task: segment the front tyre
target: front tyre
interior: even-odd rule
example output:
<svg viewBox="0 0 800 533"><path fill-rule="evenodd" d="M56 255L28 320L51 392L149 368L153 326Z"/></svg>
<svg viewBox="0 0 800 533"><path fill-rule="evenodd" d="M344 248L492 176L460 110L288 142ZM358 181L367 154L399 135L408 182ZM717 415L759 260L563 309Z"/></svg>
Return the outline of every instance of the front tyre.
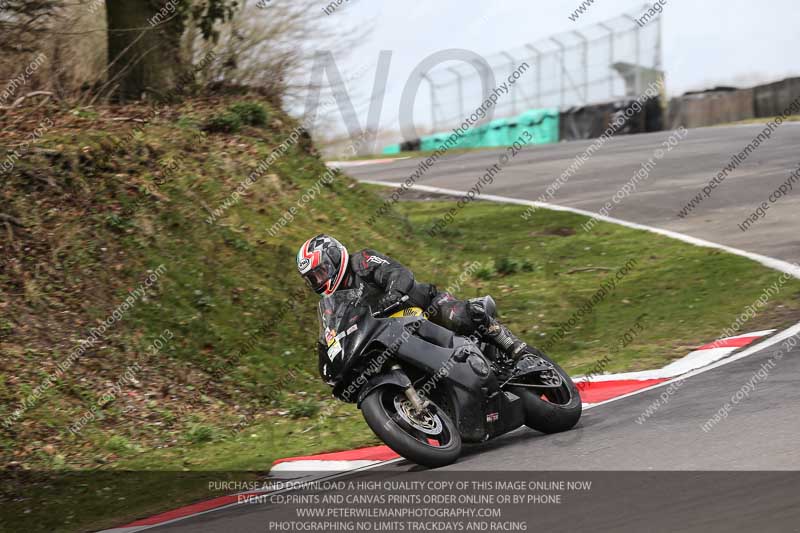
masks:
<svg viewBox="0 0 800 533"><path fill-rule="evenodd" d="M582 402L577 388L567 373L556 363L540 352L535 351L534 355L541 358L551 365L561 379L561 385L556 388L550 388L530 386L512 386L507 389L522 399L525 412L525 425L538 431L549 434L566 431L574 427L580 419L582 412Z"/></svg>
<svg viewBox="0 0 800 533"><path fill-rule="evenodd" d="M432 468L448 465L456 461L461 451L461 437L455 425L448 415L433 403L421 413L417 413L412 407L403 390L395 386L385 385L375 389L363 400L361 407L364 418L374 433L393 450L407 459L421 465Z"/></svg>

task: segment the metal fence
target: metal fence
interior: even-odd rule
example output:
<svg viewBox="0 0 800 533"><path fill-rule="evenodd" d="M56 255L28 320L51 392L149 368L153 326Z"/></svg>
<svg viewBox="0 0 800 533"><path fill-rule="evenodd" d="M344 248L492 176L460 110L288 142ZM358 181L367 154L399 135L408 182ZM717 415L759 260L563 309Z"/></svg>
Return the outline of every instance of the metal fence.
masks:
<svg viewBox="0 0 800 533"><path fill-rule="evenodd" d="M510 50L494 54L486 58L499 85L524 63L530 65L517 81L495 106L494 118L512 116L533 108L564 108L639 96L649 84L662 77L661 18L657 17L642 25L636 20L651 7L645 4L638 12L627 13L613 19L582 29L563 33ZM474 66L454 62L454 66L434 69L424 76L430 87L431 123L435 132L459 125L482 101L481 77Z"/></svg>

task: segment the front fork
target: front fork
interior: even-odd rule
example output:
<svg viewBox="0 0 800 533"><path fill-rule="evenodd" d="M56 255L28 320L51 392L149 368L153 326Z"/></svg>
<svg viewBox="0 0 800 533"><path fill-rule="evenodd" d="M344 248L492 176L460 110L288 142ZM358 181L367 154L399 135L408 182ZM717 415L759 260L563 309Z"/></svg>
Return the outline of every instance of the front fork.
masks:
<svg viewBox="0 0 800 533"><path fill-rule="evenodd" d="M425 410L430 404L430 400L421 398L412 383L404 391L405 395L417 413ZM391 368L394 370L403 370L399 365L395 365Z"/></svg>

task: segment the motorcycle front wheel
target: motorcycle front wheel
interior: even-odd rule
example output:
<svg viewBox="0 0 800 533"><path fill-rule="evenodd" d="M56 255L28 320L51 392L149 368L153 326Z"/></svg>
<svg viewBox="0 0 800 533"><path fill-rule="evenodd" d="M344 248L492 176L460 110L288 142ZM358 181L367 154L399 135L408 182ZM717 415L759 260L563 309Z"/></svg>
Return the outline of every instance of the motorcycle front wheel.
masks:
<svg viewBox="0 0 800 533"><path fill-rule="evenodd" d="M525 411L525 425L538 431L549 434L566 431L574 427L580 419L582 412L582 402L577 388L568 374L555 361L538 351L532 353L549 363L560 378L560 385L556 388L538 388L534 386L511 386L506 389L522 398Z"/></svg>
<svg viewBox="0 0 800 533"><path fill-rule="evenodd" d="M444 466L455 462L460 454L462 445L460 435L455 425L446 413L432 403L420 413L415 410L401 388L389 384L375 389L363 400L361 407L364 418L374 433L393 450L405 458L418 464L432 468Z"/></svg>

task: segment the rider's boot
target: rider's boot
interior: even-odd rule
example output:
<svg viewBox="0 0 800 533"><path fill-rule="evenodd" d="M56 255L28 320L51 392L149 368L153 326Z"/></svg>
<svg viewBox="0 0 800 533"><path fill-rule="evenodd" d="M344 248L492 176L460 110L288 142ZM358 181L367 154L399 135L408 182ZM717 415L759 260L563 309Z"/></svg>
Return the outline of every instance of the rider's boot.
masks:
<svg viewBox="0 0 800 533"><path fill-rule="evenodd" d="M491 297L468 299L467 307L470 318L475 325L477 333L486 341L494 345L504 354L513 360L519 360L522 355L526 353L526 344L510 332L508 328L495 319L495 303Z"/></svg>
<svg viewBox="0 0 800 533"><path fill-rule="evenodd" d="M487 322L484 338L493 344L505 355L515 361L519 360L526 352L527 344L516 336L505 326L492 317L490 317Z"/></svg>

